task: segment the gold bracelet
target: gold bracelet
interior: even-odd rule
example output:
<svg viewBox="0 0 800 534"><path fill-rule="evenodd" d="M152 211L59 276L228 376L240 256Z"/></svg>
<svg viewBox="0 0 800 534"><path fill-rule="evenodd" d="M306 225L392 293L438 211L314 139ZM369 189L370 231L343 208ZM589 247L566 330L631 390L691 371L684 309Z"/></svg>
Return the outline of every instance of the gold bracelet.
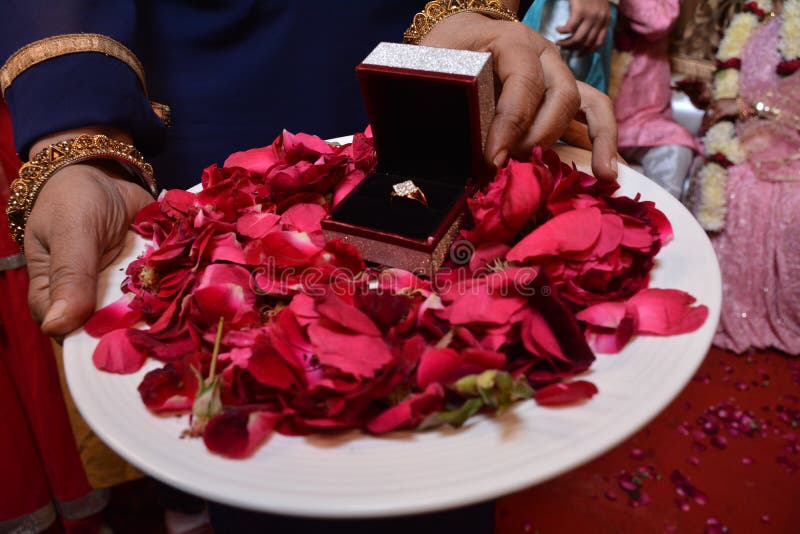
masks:
<svg viewBox="0 0 800 534"><path fill-rule="evenodd" d="M157 197L157 187L153 174L152 166L145 161L137 149L133 146L102 135L82 135L49 146L35 155L32 159L21 167L18 178L13 182L6 210L12 236L19 246L23 248L25 227L38 195L45 184L54 173L69 165L92 159L111 159L129 166L138 176L153 196Z"/></svg>
<svg viewBox="0 0 800 534"><path fill-rule="evenodd" d="M411 26L405 31L403 41L407 44L418 44L433 28L438 23L450 16L464 12L476 12L497 19L511 21L519 21L517 15L505 6L501 0L435 0L427 3L424 9L414 16Z"/></svg>

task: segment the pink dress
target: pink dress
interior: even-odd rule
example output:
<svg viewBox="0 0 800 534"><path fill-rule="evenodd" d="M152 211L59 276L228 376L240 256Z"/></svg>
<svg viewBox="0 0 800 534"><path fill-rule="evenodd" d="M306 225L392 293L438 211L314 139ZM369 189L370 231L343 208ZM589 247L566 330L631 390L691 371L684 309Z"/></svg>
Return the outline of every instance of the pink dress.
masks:
<svg viewBox="0 0 800 534"><path fill-rule="evenodd" d="M699 145L693 135L673 120L671 109L671 74L667 46L667 39L670 29L680 13L680 0L620 0L619 7L620 12L628 22L632 36L633 48L631 52L633 57L626 72L615 103L615 109L619 130L619 144L620 149L669 145L683 145L700 153Z"/></svg>
<svg viewBox="0 0 800 534"><path fill-rule="evenodd" d="M782 112L773 120L760 119L739 123L737 131L748 153L748 162L729 168L727 187L728 210L723 231L712 238L722 270L723 302L720 326L714 341L720 347L737 352L772 347L795 355L800 354L800 158L800 71L786 77L779 77L774 70L781 57L777 49L780 21L779 17L760 28L748 42L742 54L740 96L752 104L762 102Z"/></svg>

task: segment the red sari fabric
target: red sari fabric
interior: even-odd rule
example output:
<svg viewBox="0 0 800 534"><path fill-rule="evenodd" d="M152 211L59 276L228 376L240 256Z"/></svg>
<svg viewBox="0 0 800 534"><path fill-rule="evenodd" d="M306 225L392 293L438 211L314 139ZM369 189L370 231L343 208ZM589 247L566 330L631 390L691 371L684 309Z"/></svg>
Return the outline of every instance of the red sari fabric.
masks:
<svg viewBox="0 0 800 534"><path fill-rule="evenodd" d="M0 414L0 471L3 475L0 487L0 530L15 520L22 521L33 513L41 519L54 499L63 510L75 509L78 501L92 493L76 447L65 404L50 340L42 335L38 326L31 317L27 302L28 279L26 269L22 268L0 271ZM4 206L10 180L2 179L4 172L7 177L15 176L19 163L14 152L9 120L5 106L0 102L0 189ZM0 258L16 254L20 251L11 238L5 216L0 216Z"/></svg>

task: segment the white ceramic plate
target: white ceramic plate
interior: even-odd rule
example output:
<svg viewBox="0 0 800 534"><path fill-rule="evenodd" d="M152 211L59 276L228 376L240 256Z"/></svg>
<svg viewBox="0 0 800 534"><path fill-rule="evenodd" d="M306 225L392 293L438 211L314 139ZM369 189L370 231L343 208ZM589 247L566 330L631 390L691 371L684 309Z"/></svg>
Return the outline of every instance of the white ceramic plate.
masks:
<svg viewBox="0 0 800 534"><path fill-rule="evenodd" d="M143 375L159 363L150 361L139 373L123 376L97 371L90 358L97 341L81 331L65 340L64 355L68 385L81 413L100 438L133 465L168 484L212 500L249 509L315 517L373 517L413 514L455 507L495 498L549 479L594 458L635 432L663 409L678 394L696 370L709 348L719 317L721 294L720 274L714 252L704 232L679 202L640 174L622 166L619 178L624 195L640 192L644 199L654 200L672 222L676 239L659 254L650 286L685 289L710 308L709 320L697 332L673 337L639 337L617 355L600 355L585 377L596 384L600 393L585 404L554 409L540 407L531 401L520 403L502 417L478 417L461 429L371 437L354 432L338 436L287 437L276 434L248 460L230 460L208 453L200 439L178 439L188 418L154 416L145 409L136 389ZM98 307L118 299L125 266L143 250L144 241L130 233L125 250L117 262L101 274ZM588 171L589 152L567 147L558 147L562 159L574 161Z"/></svg>

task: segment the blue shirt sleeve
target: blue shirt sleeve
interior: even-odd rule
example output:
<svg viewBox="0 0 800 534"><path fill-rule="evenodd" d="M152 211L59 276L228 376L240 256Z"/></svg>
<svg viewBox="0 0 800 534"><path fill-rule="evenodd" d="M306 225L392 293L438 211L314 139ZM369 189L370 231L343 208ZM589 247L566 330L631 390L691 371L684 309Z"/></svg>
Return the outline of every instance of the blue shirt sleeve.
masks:
<svg viewBox="0 0 800 534"><path fill-rule="evenodd" d="M130 133L137 147L145 154L151 154L159 150L163 142L165 127L152 109L144 89L132 69L124 62L100 53L86 52L56 57L33 66L22 73L12 82L5 94L12 121L17 152L25 159L32 144L41 137L57 131L94 124L112 125ZM0 23L0 59L4 62L18 49L32 42L51 36L73 33L98 33L115 39L136 53L136 2L132 0L64 0L57 2L50 0L4 0L3 19Z"/></svg>

